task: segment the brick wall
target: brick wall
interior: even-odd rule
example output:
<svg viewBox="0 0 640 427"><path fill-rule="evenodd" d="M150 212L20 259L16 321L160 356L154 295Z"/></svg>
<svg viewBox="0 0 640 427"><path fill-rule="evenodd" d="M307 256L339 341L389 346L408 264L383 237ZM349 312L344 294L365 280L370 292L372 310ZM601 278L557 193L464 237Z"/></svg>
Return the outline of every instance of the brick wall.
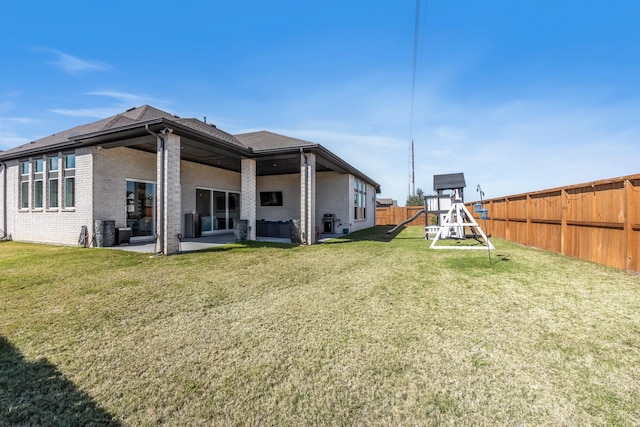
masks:
<svg viewBox="0 0 640 427"><path fill-rule="evenodd" d="M126 227L126 180L156 182L156 155L154 154L128 148L120 147L116 148L99 150L94 147L94 178L93 187L95 196L93 213L96 220L116 220L116 227Z"/></svg>
<svg viewBox="0 0 640 427"><path fill-rule="evenodd" d="M76 157L75 178L75 208L65 209L63 204L64 198L64 170L61 153L51 153L50 156L56 155L60 156L59 199L59 208L47 209L47 179L43 180L44 197L42 209L33 209L33 166L29 177L30 187L30 208L23 210L19 209L19 194L20 166L18 161L7 162L7 233L11 235L12 239L19 241L71 245L76 245L83 225L87 226L91 232L93 217L92 207L93 203L93 163L90 147L75 150Z"/></svg>
<svg viewBox="0 0 640 427"><path fill-rule="evenodd" d="M375 226L376 205L375 202L375 189L371 184L366 184L366 219L362 220L354 220L354 176L350 175L349 180L349 206L350 232L369 228Z"/></svg>
<svg viewBox="0 0 640 427"><path fill-rule="evenodd" d="M255 200L256 206L256 218L273 221L297 219L300 219L300 174L289 174L287 175L261 176L257 178L257 188ZM283 199L283 206L261 206L259 193L263 191L281 191Z"/></svg>
<svg viewBox="0 0 640 427"><path fill-rule="evenodd" d="M167 202L176 210L166 232L174 234L182 233L184 213L195 211L195 188L200 187L224 191L241 192L241 219L250 219L251 232L255 233L255 219L277 220L298 219L301 214L301 186L316 190L311 221L321 227L324 213L334 213L341 222L336 224L336 233L347 227L351 231L373 226L375 207L374 201L375 189L369 185L367 189L367 221L353 222L353 176L331 172L322 172L315 174L315 179L307 183L299 174L255 178L256 162L250 159L243 160L243 174L183 161L175 162L175 158L179 155L179 137L171 135L174 140L167 158L173 158L174 162L168 167L167 183L171 185ZM93 220L115 220L117 228L126 226L126 180L158 182L156 154L122 147L107 149L92 147L76 150L76 186L75 209L62 209L64 197L62 156L60 160L60 172L59 209L47 210L45 194L45 209L19 211L19 188L20 174L18 161L7 161L7 227L0 223L0 230L5 228L14 240L71 245L77 244L81 226L85 225L93 235ZM259 191L283 191L283 207L259 207ZM0 171L0 197L4 187L2 181L5 172ZM3 218L2 211L4 205L0 203L0 222ZM33 175L29 181L33 192Z"/></svg>
<svg viewBox="0 0 640 427"><path fill-rule="evenodd" d="M350 219L349 190L349 175L335 172L321 172L317 174L316 189L316 223L322 230L323 224L322 219L325 214L334 214L337 221L334 225L336 233L342 233L342 229L349 228Z"/></svg>
<svg viewBox="0 0 640 427"><path fill-rule="evenodd" d="M181 162L180 158L181 152L181 144L180 137L169 132L165 137L165 187L166 191L165 200L165 216L166 220L164 226L165 246L163 252L167 255L179 253L180 248L180 242L178 235L182 233L181 185L180 180Z"/></svg>
<svg viewBox="0 0 640 427"><path fill-rule="evenodd" d="M242 159L241 187L242 191L241 196L241 211L240 218L248 221L247 239L252 240L256 240L256 202L257 198L256 189L256 172L257 170L256 161L252 159Z"/></svg>

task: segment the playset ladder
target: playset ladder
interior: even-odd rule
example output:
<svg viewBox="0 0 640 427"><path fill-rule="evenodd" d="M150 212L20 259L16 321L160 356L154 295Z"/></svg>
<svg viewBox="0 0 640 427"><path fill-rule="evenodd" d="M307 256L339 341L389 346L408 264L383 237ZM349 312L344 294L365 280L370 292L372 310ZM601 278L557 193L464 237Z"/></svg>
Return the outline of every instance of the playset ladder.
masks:
<svg viewBox="0 0 640 427"><path fill-rule="evenodd" d="M454 200L441 225L438 229L430 247L432 249L484 249L488 247L488 249L494 249L494 247L480 226L475 219L470 213L456 192ZM442 238L451 238L466 239L465 227L469 227L475 236L480 235L485 241L487 246L436 246L437 241Z"/></svg>

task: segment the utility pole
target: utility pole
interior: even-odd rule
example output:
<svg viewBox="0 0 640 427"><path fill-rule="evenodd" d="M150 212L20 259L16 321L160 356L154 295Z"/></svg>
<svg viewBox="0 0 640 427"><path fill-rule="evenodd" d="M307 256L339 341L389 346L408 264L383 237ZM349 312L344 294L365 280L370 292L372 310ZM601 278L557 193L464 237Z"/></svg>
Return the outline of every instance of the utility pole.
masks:
<svg viewBox="0 0 640 427"><path fill-rule="evenodd" d="M412 182L412 186L411 195L414 196L416 195L415 188L415 172L414 153L414 143L412 139L411 152L412 174L411 175Z"/></svg>

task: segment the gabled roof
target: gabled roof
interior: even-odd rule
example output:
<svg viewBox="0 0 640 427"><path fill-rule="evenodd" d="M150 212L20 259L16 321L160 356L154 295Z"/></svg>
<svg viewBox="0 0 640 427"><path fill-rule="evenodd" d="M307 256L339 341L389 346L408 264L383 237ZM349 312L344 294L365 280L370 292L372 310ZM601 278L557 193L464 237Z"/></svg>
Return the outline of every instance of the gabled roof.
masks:
<svg viewBox="0 0 640 427"><path fill-rule="evenodd" d="M236 139L243 143L257 152L278 149L306 147L316 147L319 145L303 140L263 130L264 131L259 131L235 135Z"/></svg>
<svg viewBox="0 0 640 427"><path fill-rule="evenodd" d="M231 134L228 133L219 129L214 125L205 123L197 119L191 118L179 118L173 120L173 121L184 125L192 129L197 130L201 132L230 143L235 144L244 148L247 148L248 146L244 144Z"/></svg>
<svg viewBox="0 0 640 427"><path fill-rule="evenodd" d="M312 152L318 155L317 170L334 170L355 175L374 185L379 193L379 185L346 162L319 144L266 131L246 133L235 136L194 118L181 118L148 105L143 105L95 122L78 126L31 142L0 153L0 160L16 159L56 151L96 145L105 147L130 146L143 151L156 152L156 140L151 134L167 129L182 137L182 159L197 162L230 170L240 171L240 158L256 158L258 174L289 173L299 172L300 160L299 151ZM277 164L278 169L274 172L273 167Z"/></svg>
<svg viewBox="0 0 640 427"><path fill-rule="evenodd" d="M31 151L39 148L54 147L59 144L67 143L74 137L79 135L97 132L103 130L117 128L122 126L129 125L137 121L141 121L159 117L172 118L174 117L170 114L147 105L130 109L122 113L87 124L80 125L73 128L50 135L6 151L2 155L13 154L18 154L22 152Z"/></svg>
<svg viewBox="0 0 640 427"><path fill-rule="evenodd" d="M454 173L451 174L434 175L433 180L433 187L434 191L459 189L466 187L466 184L463 173Z"/></svg>

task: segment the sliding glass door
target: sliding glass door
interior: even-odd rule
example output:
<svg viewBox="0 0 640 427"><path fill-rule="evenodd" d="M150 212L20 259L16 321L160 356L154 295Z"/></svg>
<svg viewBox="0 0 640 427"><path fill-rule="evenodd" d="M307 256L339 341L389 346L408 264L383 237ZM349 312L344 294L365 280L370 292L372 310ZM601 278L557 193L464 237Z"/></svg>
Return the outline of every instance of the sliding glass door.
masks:
<svg viewBox="0 0 640 427"><path fill-rule="evenodd" d="M239 218L240 212L240 194L232 192L212 190L213 189L196 188L196 212L199 216L201 227L203 233L233 230Z"/></svg>

